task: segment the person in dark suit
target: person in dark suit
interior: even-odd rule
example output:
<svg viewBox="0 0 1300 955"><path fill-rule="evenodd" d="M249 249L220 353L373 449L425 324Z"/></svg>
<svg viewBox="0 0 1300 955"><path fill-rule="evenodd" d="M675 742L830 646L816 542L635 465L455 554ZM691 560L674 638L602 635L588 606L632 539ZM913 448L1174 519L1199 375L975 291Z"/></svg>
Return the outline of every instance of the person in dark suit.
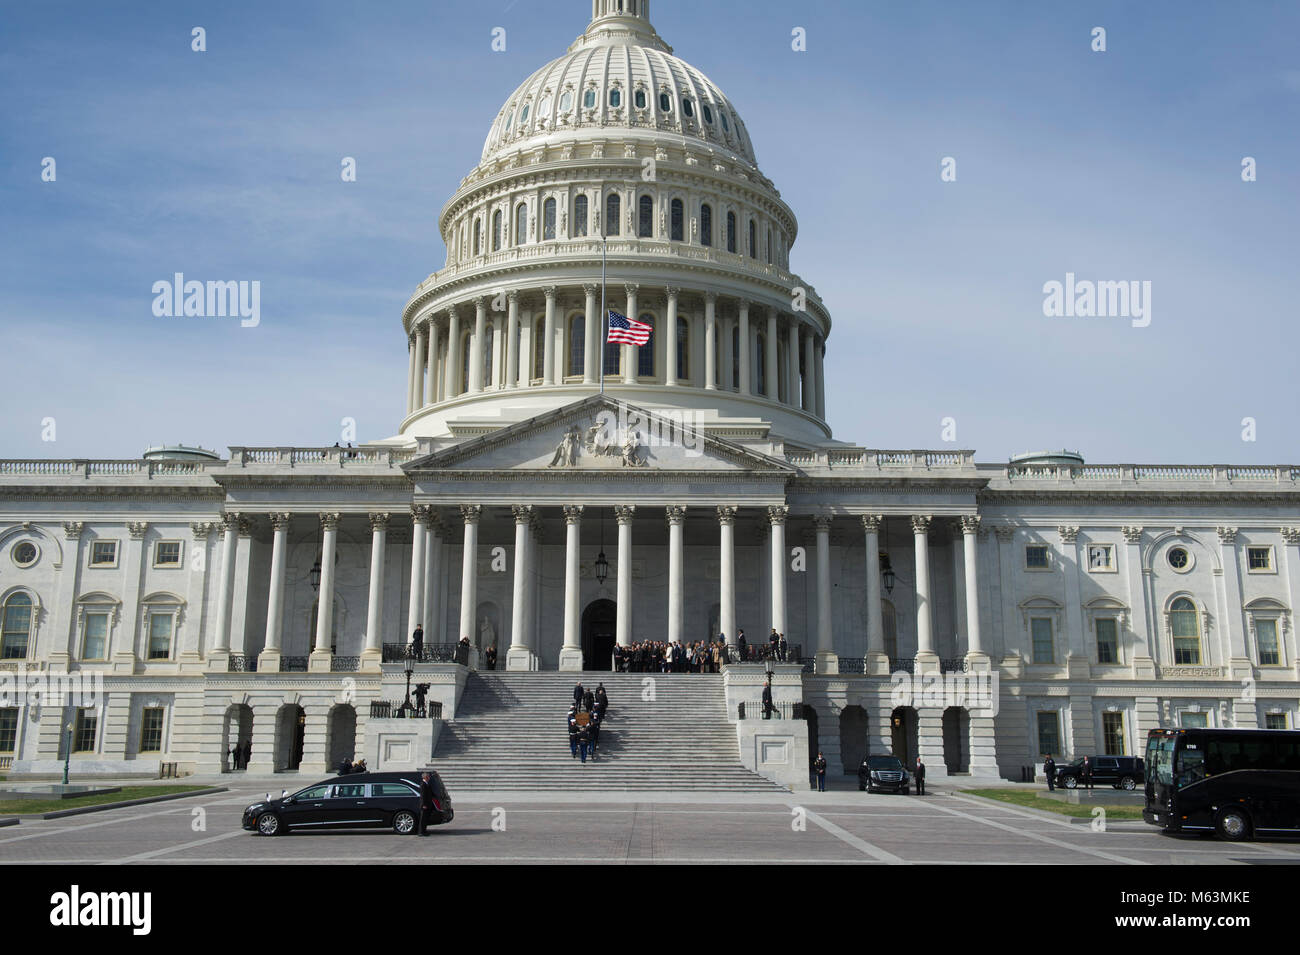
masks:
<svg viewBox="0 0 1300 955"><path fill-rule="evenodd" d="M827 764L823 754L819 751L817 756L813 764L813 768L816 774L818 790L820 792L825 792L825 784Z"/></svg>
<svg viewBox="0 0 1300 955"><path fill-rule="evenodd" d="M1054 791L1056 778L1056 765L1050 752L1044 760L1043 768L1046 779L1049 792Z"/></svg>
<svg viewBox="0 0 1300 955"><path fill-rule="evenodd" d="M763 720L771 719L771 714L774 709L770 682L765 682L762 693L762 704Z"/></svg>
<svg viewBox="0 0 1300 955"><path fill-rule="evenodd" d="M589 712L593 709L595 701L594 693L590 690L586 690L583 695L582 699L584 708Z"/></svg>
<svg viewBox="0 0 1300 955"><path fill-rule="evenodd" d="M772 628L769 638L769 657L774 660L778 658L780 637L775 628Z"/></svg>
<svg viewBox="0 0 1300 955"><path fill-rule="evenodd" d="M418 835L423 836L427 835L427 828L428 822L434 810L434 803L435 795L430 773L425 771L421 776L420 787L420 810L418 830Z"/></svg>
<svg viewBox="0 0 1300 955"><path fill-rule="evenodd" d="M351 769L351 760L345 756L341 762L338 771L338 775L342 776L350 774Z"/></svg>
<svg viewBox="0 0 1300 955"><path fill-rule="evenodd" d="M740 662L745 662L747 650L745 634L743 628L738 631L736 648L738 653L738 658Z"/></svg>
<svg viewBox="0 0 1300 955"><path fill-rule="evenodd" d="M1090 790L1093 788L1093 768L1091 762L1090 757L1084 756L1081 772L1082 780L1085 787Z"/></svg>
<svg viewBox="0 0 1300 955"><path fill-rule="evenodd" d="M788 644L784 634L780 634L780 637L778 645L778 659L782 662L786 662L788 651Z"/></svg>
<svg viewBox="0 0 1300 955"><path fill-rule="evenodd" d="M921 795L925 795L925 776L926 768L920 756L918 755L915 766L914 773L915 794Z"/></svg>
<svg viewBox="0 0 1300 955"><path fill-rule="evenodd" d="M497 658L497 651L495 645L488 648L485 654L486 660L486 665L488 670L495 670L495 666Z"/></svg>
<svg viewBox="0 0 1300 955"><path fill-rule="evenodd" d="M580 680L575 686L573 691L574 709L581 707L584 696L584 690Z"/></svg>
<svg viewBox="0 0 1300 955"><path fill-rule="evenodd" d="M418 660L422 658L424 643L424 633L422 625L417 625L412 635L411 646L411 650L412 656Z"/></svg>
<svg viewBox="0 0 1300 955"><path fill-rule="evenodd" d="M588 726L589 740L589 752L594 761L597 757L597 751L599 739L601 719L599 712L593 714Z"/></svg>
<svg viewBox="0 0 1300 955"><path fill-rule="evenodd" d="M600 705L603 717L605 711L608 707L608 699L607 692L602 683L598 684L595 692L596 702Z"/></svg>
<svg viewBox="0 0 1300 955"><path fill-rule="evenodd" d="M242 768L247 769L249 761L251 757L251 738L244 742L242 750L241 759Z"/></svg>

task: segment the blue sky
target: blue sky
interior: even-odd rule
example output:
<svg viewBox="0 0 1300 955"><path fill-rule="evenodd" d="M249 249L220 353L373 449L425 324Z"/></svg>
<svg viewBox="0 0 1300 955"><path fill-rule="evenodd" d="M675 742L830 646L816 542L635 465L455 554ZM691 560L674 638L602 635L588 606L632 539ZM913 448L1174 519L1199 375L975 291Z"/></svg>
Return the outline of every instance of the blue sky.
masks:
<svg viewBox="0 0 1300 955"><path fill-rule="evenodd" d="M653 23L677 53L722 86L746 120L761 164L801 221L791 262L835 316L827 360L827 406L836 437L875 448L942 448L941 419L956 419L957 444L994 463L1024 449L1077 447L1090 461L1300 463L1295 377L1300 205L1300 5L1292 3L808 3L654 0ZM416 284L445 261L436 215L478 157L499 105L536 67L561 54L590 18L586 0L449 3L228 2L8 3L0 11L0 323L6 355L0 457L135 457L150 443L331 445L349 416L362 442L394 434L403 409L407 358L399 312ZM151 285L179 271L195 278L260 280L262 321L155 318ZM1152 320L1044 318L1042 285L1070 272L1082 279L1151 281ZM341 157L357 158L358 182L340 181ZM1257 159L1258 182L1241 182L1241 157ZM939 181L943 156L956 158L957 182ZM192 27L206 28L207 53L190 51ZM1107 52L1091 52L1092 27L1107 28ZM806 28L807 52L790 50L793 27ZM495 26L507 29L507 52L490 49ZM41 160L55 158L57 181L41 182ZM1243 442L1241 420L1255 418L1258 439ZM41 440L45 418L55 419L57 441Z"/></svg>

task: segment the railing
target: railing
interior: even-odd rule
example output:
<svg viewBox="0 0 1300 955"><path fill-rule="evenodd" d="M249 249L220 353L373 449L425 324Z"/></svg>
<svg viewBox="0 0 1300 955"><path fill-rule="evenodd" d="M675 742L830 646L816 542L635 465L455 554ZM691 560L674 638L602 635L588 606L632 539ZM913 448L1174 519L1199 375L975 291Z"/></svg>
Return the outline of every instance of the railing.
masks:
<svg viewBox="0 0 1300 955"><path fill-rule="evenodd" d="M331 662L331 672L356 672L360 670L361 656L333 656Z"/></svg>
<svg viewBox="0 0 1300 955"><path fill-rule="evenodd" d="M907 657L889 657L890 673L901 671L911 674L915 674L915 658ZM941 658L939 662L939 672L967 672L967 660L960 658Z"/></svg>
<svg viewBox="0 0 1300 955"><path fill-rule="evenodd" d="M1288 485L1300 481L1300 468L1293 466L1166 465L1134 465L1130 464L1073 466L1064 464L1028 464L1007 466L1006 475L1008 480L1054 481L1060 483L1112 481L1125 484L1144 483L1195 483L1221 486L1235 483Z"/></svg>
<svg viewBox="0 0 1300 955"><path fill-rule="evenodd" d="M418 455L418 450L387 448L347 448L335 446L310 448L304 447L231 447L231 466L243 468L252 465L266 465L280 467L293 467L301 465L330 465L342 468L355 466L362 467L392 467L409 461Z"/></svg>
<svg viewBox="0 0 1300 955"><path fill-rule="evenodd" d="M728 663L787 662L797 662L801 659L802 645L787 645L787 650L783 658L778 651L774 652L769 643L760 643L750 644L746 643L745 652L742 656L739 646L727 646Z"/></svg>
<svg viewBox="0 0 1300 955"><path fill-rule="evenodd" d="M14 757L11 755L7 755L3 756L0 756L0 772L9 771L12 767Z"/></svg>
<svg viewBox="0 0 1300 955"><path fill-rule="evenodd" d="M910 657L889 657L889 668L891 673L900 671L911 674L915 672L915 659Z"/></svg>
<svg viewBox="0 0 1300 955"><path fill-rule="evenodd" d="M462 646L456 643L444 644L424 644L418 654L410 643L384 643L382 647L382 663L447 663L464 662L457 659L457 649Z"/></svg>
<svg viewBox="0 0 1300 955"><path fill-rule="evenodd" d="M174 762L161 762L159 766L159 778L176 778L178 775L178 763Z"/></svg>
<svg viewBox="0 0 1300 955"><path fill-rule="evenodd" d="M280 672L308 672L308 656L281 656Z"/></svg>
<svg viewBox="0 0 1300 955"><path fill-rule="evenodd" d="M830 451L790 450L784 455L788 463L799 465L818 465L826 467L851 467L861 469L900 469L904 468L920 470L941 469L961 469L974 467L974 451L968 450L945 451L849 449Z"/></svg>
<svg viewBox="0 0 1300 955"><path fill-rule="evenodd" d="M442 719L443 707L441 701L427 701L423 713L413 703L408 707L405 703L397 704L390 701L371 701L369 716L374 719L415 718Z"/></svg>
<svg viewBox="0 0 1300 955"><path fill-rule="evenodd" d="M802 702L773 702L770 718L774 719L799 720L803 719ZM749 704L740 700L737 704L737 715L739 720L745 720L764 719L762 702Z"/></svg>
<svg viewBox="0 0 1300 955"><path fill-rule="evenodd" d="M256 672L257 668L257 655L241 654L231 654L228 663L228 672Z"/></svg>
<svg viewBox="0 0 1300 955"><path fill-rule="evenodd" d="M225 461L178 461L138 459L70 460L11 459L0 461L0 476L55 476L78 477L107 476L114 477L140 475L146 477L202 474L210 468L220 468L225 466Z"/></svg>
<svg viewBox="0 0 1300 955"><path fill-rule="evenodd" d="M840 674L860 675L866 673L865 658L860 657L840 656L838 662L838 670Z"/></svg>

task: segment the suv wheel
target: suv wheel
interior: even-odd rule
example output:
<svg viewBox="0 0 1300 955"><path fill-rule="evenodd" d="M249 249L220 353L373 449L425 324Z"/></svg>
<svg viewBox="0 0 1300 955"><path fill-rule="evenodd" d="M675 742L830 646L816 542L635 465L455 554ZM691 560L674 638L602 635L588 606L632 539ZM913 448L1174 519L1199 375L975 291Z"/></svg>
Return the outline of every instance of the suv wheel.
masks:
<svg viewBox="0 0 1300 955"><path fill-rule="evenodd" d="M1064 788L1072 790L1077 788L1078 784L1078 781L1076 777L1068 774L1061 779L1061 784Z"/></svg>
<svg viewBox="0 0 1300 955"><path fill-rule="evenodd" d="M1131 776L1125 776L1118 782L1118 788L1127 791L1131 791L1135 789L1137 785L1136 779Z"/></svg>
<svg viewBox="0 0 1300 955"><path fill-rule="evenodd" d="M413 813L405 810L396 812L393 818L393 828L396 833L400 835L409 835L416 831L416 819Z"/></svg>
<svg viewBox="0 0 1300 955"><path fill-rule="evenodd" d="M258 817L257 822L257 830L259 834L266 836L276 836L281 834L283 830L278 815L272 812L267 812Z"/></svg>
<svg viewBox="0 0 1300 955"><path fill-rule="evenodd" d="M1222 838L1229 841L1240 841L1249 837L1250 833L1250 822L1244 811L1234 808L1226 808L1220 812L1216 820L1216 833Z"/></svg>

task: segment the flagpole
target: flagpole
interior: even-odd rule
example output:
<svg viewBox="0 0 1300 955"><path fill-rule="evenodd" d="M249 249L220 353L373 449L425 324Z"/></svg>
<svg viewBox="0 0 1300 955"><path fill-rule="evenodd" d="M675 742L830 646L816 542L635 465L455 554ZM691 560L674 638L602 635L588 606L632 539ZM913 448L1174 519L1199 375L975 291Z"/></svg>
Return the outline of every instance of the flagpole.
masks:
<svg viewBox="0 0 1300 955"><path fill-rule="evenodd" d="M602 331L598 348L597 358L600 370L600 394L604 394L604 351L608 329L608 312L606 302L606 238L603 233L603 223L601 223L602 257L601 306L601 325Z"/></svg>

